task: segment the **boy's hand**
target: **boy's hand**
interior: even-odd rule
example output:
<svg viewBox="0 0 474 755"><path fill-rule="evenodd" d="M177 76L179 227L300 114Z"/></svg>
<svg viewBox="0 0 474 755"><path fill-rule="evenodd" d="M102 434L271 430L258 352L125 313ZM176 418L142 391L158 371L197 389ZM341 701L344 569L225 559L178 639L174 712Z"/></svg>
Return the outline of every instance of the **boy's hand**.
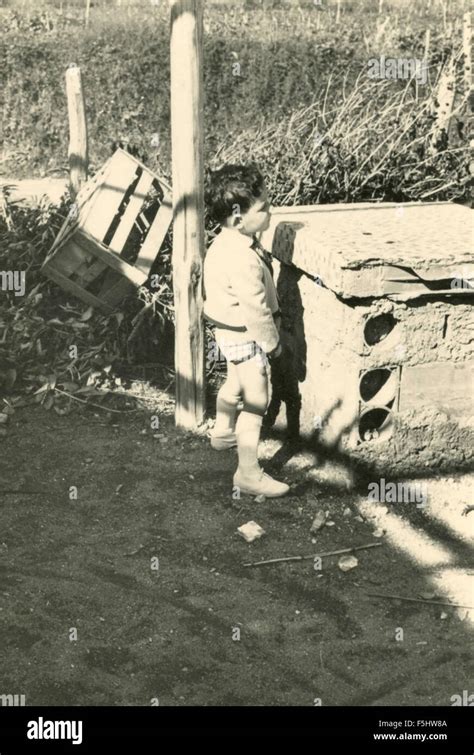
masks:
<svg viewBox="0 0 474 755"><path fill-rule="evenodd" d="M281 356L282 352L282 348L281 343L279 343L276 349L272 352L268 354L268 357L272 360L277 358Z"/></svg>

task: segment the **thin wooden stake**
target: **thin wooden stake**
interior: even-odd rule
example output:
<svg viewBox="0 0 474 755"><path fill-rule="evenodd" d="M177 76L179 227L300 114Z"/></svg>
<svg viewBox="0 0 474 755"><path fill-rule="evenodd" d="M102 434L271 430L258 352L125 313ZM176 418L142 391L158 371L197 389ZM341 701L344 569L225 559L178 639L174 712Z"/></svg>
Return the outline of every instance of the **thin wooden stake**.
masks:
<svg viewBox="0 0 474 755"><path fill-rule="evenodd" d="M91 0L86 0L85 20L85 25L87 28L89 21Z"/></svg>
<svg viewBox="0 0 474 755"><path fill-rule="evenodd" d="M430 46L430 29L428 28L425 32L424 52L423 59L426 63L427 65L429 60Z"/></svg>
<svg viewBox="0 0 474 755"><path fill-rule="evenodd" d="M202 26L203 18L202 0L170 0L171 18L170 62L171 84L171 124L173 199L173 252L172 256L175 311L176 426L186 429L193 429L203 422L205 409L204 392L204 342L202 284L202 264L204 253L203 128Z"/></svg>
<svg viewBox="0 0 474 755"><path fill-rule="evenodd" d="M466 12L463 17L463 44L462 42L463 58L464 84L464 92L466 97L468 97L471 91L472 85L472 66L471 51L472 49L471 12Z"/></svg>
<svg viewBox="0 0 474 755"><path fill-rule="evenodd" d="M339 24L340 20L341 12L341 0L337 0L337 6L335 22L337 24Z"/></svg>
<svg viewBox="0 0 474 755"><path fill-rule="evenodd" d="M66 69L66 87L70 136L69 143L69 154L70 181L73 194L77 194L83 182L87 181L88 163L88 146L87 127L84 98L80 68L74 65Z"/></svg>
<svg viewBox="0 0 474 755"><path fill-rule="evenodd" d="M360 546L351 547L323 553L319 553L301 556L294 556L278 558L256 562L244 563L243 566L248 567L294 561L300 561L337 555L348 553L359 550L382 546L383 543L377 543L372 543Z"/></svg>

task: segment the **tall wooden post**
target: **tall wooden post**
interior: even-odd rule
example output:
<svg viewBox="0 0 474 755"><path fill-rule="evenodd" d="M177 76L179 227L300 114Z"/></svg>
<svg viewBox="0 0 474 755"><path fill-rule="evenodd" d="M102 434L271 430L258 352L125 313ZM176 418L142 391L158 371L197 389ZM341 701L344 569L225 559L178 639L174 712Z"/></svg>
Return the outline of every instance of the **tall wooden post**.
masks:
<svg viewBox="0 0 474 755"><path fill-rule="evenodd" d="M79 67L72 65L66 70L66 87L70 136L69 143L69 162L71 187L74 194L78 192L83 182L87 179L88 165L88 143L84 96L82 86L81 72Z"/></svg>
<svg viewBox="0 0 474 755"><path fill-rule="evenodd" d="M471 14L468 10L463 17L463 41L462 45L464 60L463 59L464 86L465 96L469 97L472 87L472 42L471 19Z"/></svg>
<svg viewBox="0 0 474 755"><path fill-rule="evenodd" d="M89 23L90 11L91 0L86 0L85 20L85 26L87 27Z"/></svg>
<svg viewBox="0 0 474 755"><path fill-rule="evenodd" d="M205 412L204 367L204 341L202 289L202 264L204 252L203 145L203 104L202 37L203 17L202 0L170 0L171 20L170 63L171 85L171 125L173 212L173 250L172 259L175 312L175 348L176 394L175 422L178 427L189 429L195 428L203 421Z"/></svg>

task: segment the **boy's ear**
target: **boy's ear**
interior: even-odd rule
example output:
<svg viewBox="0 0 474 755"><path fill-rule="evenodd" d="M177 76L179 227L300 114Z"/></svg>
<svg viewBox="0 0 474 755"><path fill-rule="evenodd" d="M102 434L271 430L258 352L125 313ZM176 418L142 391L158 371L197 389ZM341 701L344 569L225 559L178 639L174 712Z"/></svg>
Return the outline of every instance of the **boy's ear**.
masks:
<svg viewBox="0 0 474 755"><path fill-rule="evenodd" d="M232 228L238 228L241 226L242 222L242 216L239 214L233 214L231 217L231 223L230 223Z"/></svg>

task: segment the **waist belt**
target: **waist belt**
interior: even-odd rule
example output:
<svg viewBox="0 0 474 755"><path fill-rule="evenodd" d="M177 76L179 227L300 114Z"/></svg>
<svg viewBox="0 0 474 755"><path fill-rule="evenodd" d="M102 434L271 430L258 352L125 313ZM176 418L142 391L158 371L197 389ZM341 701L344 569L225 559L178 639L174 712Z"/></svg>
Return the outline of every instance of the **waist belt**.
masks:
<svg viewBox="0 0 474 755"><path fill-rule="evenodd" d="M246 326L234 326L222 323L207 315L205 315L205 319L217 327L221 329L240 332L246 332L247 330ZM274 319L281 316L281 312L282 311L278 310L272 314Z"/></svg>

